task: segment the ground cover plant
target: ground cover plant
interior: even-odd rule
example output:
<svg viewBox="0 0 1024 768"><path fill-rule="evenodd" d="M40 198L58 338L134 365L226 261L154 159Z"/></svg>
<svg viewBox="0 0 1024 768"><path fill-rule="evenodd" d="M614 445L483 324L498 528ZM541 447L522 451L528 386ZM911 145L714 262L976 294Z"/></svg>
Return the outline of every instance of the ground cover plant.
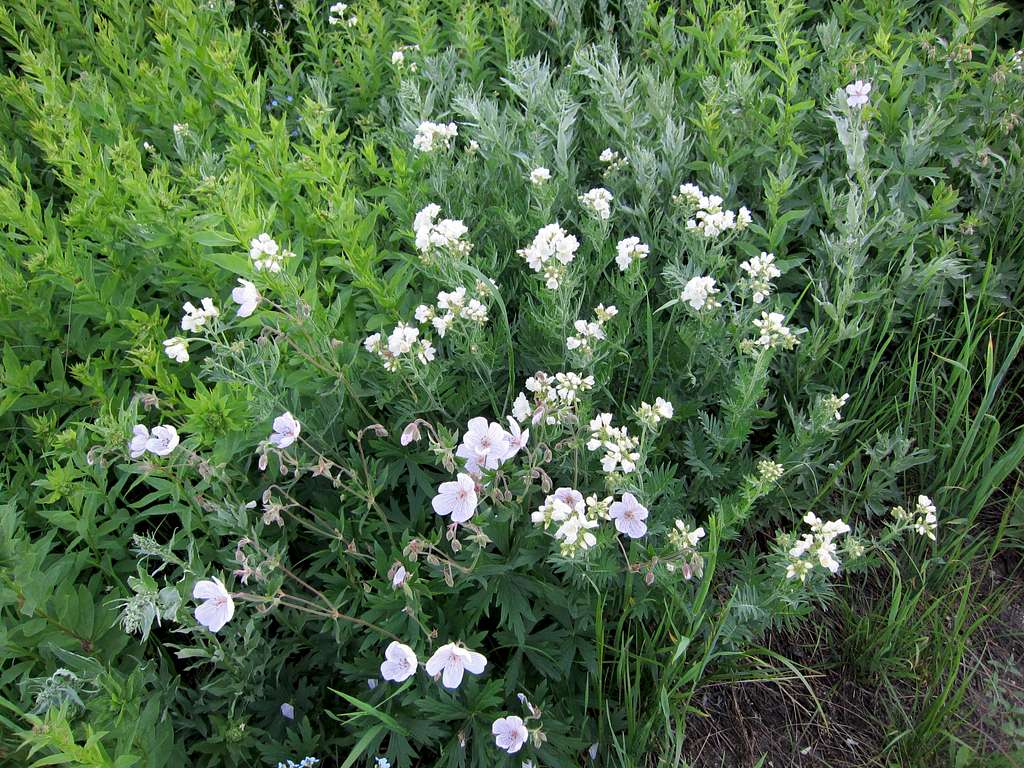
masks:
<svg viewBox="0 0 1024 768"><path fill-rule="evenodd" d="M995 3L835 2L430 2L274 3L17 0L0 9L0 336L0 422L6 447L0 469L0 763L15 765L147 766L1014 765L1024 748L1018 555L1022 539L1021 115L1024 108L1024 13Z"/></svg>

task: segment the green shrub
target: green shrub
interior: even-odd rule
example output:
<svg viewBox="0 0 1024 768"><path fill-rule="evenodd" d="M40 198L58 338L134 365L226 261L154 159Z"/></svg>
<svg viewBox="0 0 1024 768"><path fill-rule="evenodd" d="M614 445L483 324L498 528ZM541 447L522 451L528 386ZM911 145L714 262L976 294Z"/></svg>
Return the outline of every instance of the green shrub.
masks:
<svg viewBox="0 0 1024 768"><path fill-rule="evenodd" d="M285 764L309 754L329 765L481 765L680 764L687 717L701 714L696 692L740 669L772 630L792 629L815 610L844 599L840 586L883 563L922 564L971 557L987 510L1024 456L1011 392L1019 380L1022 62L1012 48L1023 18L994 4L695 3L687 12L659 4L351 2L350 7L107 2L18 2L0 11L4 148L0 163L0 332L4 338L0 422L8 436L1 489L4 743L14 760L96 766ZM884 642L872 642L863 623L856 641L876 649L866 664L888 670Z"/></svg>

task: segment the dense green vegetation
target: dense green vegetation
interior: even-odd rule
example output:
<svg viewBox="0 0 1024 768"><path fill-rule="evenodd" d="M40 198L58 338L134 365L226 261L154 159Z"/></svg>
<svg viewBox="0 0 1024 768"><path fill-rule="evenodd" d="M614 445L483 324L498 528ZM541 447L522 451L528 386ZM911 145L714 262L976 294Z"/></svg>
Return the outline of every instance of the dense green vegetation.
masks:
<svg viewBox="0 0 1024 768"><path fill-rule="evenodd" d="M1022 400L1024 13L985 0L821 2L356 1L341 4L15 0L0 8L0 511L0 764L104 767L289 765L364 766L1014 765L1024 749L1021 637L1017 559L1024 537Z"/></svg>

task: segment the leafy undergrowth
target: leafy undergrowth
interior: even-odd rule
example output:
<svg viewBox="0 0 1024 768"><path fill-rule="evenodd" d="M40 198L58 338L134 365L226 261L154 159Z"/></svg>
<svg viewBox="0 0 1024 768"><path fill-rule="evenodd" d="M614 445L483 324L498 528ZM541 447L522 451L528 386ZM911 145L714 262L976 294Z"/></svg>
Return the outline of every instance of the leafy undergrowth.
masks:
<svg viewBox="0 0 1024 768"><path fill-rule="evenodd" d="M1024 542L1022 356L1024 14L991 2L737 3L430 2L276 3L17 0L0 8L0 424L6 443L0 475L0 756L12 765L153 766L369 766L1012 765L1024 744L1019 553Z"/></svg>

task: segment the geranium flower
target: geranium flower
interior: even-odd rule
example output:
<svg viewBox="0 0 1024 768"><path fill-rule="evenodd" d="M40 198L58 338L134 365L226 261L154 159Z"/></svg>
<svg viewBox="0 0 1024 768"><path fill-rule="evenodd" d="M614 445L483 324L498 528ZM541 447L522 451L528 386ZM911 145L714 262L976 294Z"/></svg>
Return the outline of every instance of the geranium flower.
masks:
<svg viewBox="0 0 1024 768"><path fill-rule="evenodd" d="M514 715L496 719L492 726L492 733L495 737L496 746L510 754L518 752L523 746L529 737L529 733L522 718Z"/></svg>
<svg viewBox="0 0 1024 768"><path fill-rule="evenodd" d="M475 417L468 422L468 427L456 452L456 456L466 459L466 468L473 473L479 472L481 466L490 469L495 469L509 457L511 436L496 422L489 422L483 417Z"/></svg>
<svg viewBox="0 0 1024 768"><path fill-rule="evenodd" d="M148 428L143 425L139 424L133 427L133 435L129 444L130 457L134 459L140 457L146 452L150 434Z"/></svg>
<svg viewBox="0 0 1024 768"><path fill-rule="evenodd" d="M451 515L452 522L464 523L472 517L478 502L475 486L475 482L470 475L463 473L458 473L456 480L443 483L439 486L437 494L432 501L432 507L437 514L444 516Z"/></svg>
<svg viewBox="0 0 1024 768"><path fill-rule="evenodd" d="M435 678L440 674L442 683L446 688L453 689L457 688L462 682L464 671L468 671L474 674L481 674L486 666L486 658L481 654L454 643L447 643L439 648L426 663L425 668L428 674Z"/></svg>
<svg viewBox="0 0 1024 768"><path fill-rule="evenodd" d="M232 300L239 305L236 315L240 317L249 317L254 312L262 297L255 285L250 281L240 278L238 280L239 286L232 290Z"/></svg>
<svg viewBox="0 0 1024 768"><path fill-rule="evenodd" d="M179 437L174 426L168 425L158 425L160 426L154 427L146 444L146 450L160 456L166 456L170 454L179 443Z"/></svg>
<svg viewBox="0 0 1024 768"><path fill-rule="evenodd" d="M214 633L218 632L232 617L234 612L234 603L230 593L226 589L223 583L217 577L210 580L202 580L196 583L193 590L193 599L204 601L195 609L195 617L198 622Z"/></svg>
<svg viewBox="0 0 1024 768"><path fill-rule="evenodd" d="M402 682L415 674L418 664L417 658L412 648L397 641L392 641L385 650L385 659L380 666L381 675L383 679L395 682Z"/></svg>
<svg viewBox="0 0 1024 768"><path fill-rule="evenodd" d="M514 417L510 416L506 418L510 427L507 433L509 450L505 458L506 461L511 458L528 444L530 433L528 429L524 431Z"/></svg>
<svg viewBox="0 0 1024 768"><path fill-rule="evenodd" d="M290 412L285 413L275 418L273 422L273 431L269 438L270 443L282 449L286 448L296 441L301 431L301 424L294 418Z"/></svg>
<svg viewBox="0 0 1024 768"><path fill-rule="evenodd" d="M867 104L869 100L869 94L872 89L871 83L860 80L846 86L847 102L848 106L852 108L859 108Z"/></svg>
<svg viewBox="0 0 1024 768"><path fill-rule="evenodd" d="M646 520L650 512L629 492L623 494L621 501L614 502L611 506L609 511L610 517L614 520L616 529L620 532L634 539L640 538L646 534L647 530Z"/></svg>

